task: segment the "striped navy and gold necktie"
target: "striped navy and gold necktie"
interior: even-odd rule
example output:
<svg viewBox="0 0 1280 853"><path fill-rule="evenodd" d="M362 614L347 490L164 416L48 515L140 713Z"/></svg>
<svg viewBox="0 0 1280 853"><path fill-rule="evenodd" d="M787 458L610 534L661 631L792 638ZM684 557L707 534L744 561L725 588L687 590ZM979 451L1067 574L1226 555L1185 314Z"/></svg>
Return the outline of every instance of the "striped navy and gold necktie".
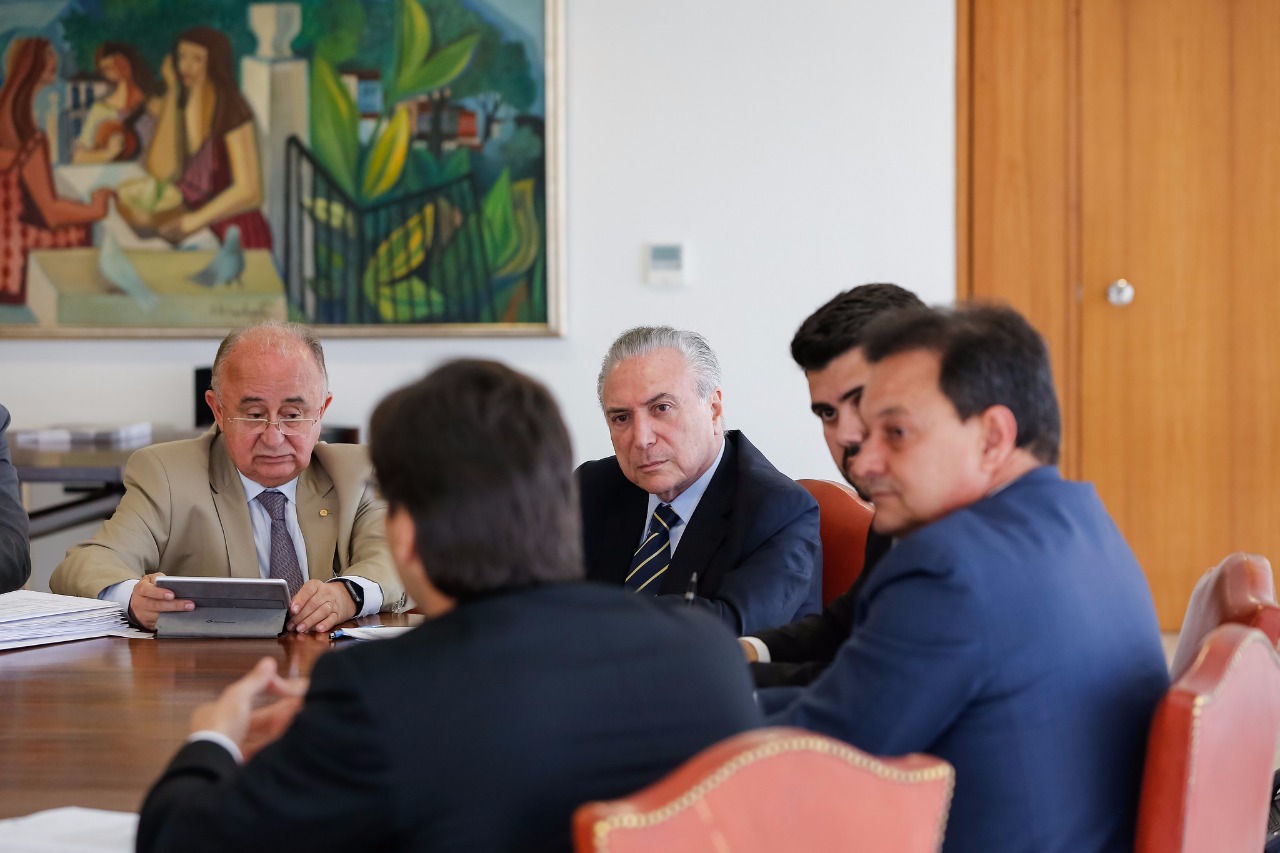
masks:
<svg viewBox="0 0 1280 853"><path fill-rule="evenodd" d="M649 525L647 536L634 555L628 576L625 581L625 588L637 592L647 591L651 594L657 594L660 584L652 583L668 569L671 559L670 535L672 530L680 521L680 517L669 504L659 504L655 510Z"/></svg>

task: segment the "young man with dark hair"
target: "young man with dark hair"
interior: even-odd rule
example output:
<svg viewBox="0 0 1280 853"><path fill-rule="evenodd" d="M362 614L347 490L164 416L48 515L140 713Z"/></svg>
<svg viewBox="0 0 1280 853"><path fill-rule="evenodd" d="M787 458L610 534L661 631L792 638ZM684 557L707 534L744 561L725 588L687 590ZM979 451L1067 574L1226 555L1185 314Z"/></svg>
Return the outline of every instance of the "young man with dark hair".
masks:
<svg viewBox="0 0 1280 853"><path fill-rule="evenodd" d="M914 294L894 284L876 283L858 286L837 295L804 320L791 342L791 356L804 371L810 389L811 409L820 420L831 456L846 480L850 480L849 467L866 433L858 408L868 371L862 348L864 329L875 318L895 309L924 306ZM853 628L853 600L874 565L890 546L891 538L871 532L868 537L862 572L849 590L819 612L787 624L755 632L741 641L758 687L806 684L813 680L830 662Z"/></svg>
<svg viewBox="0 0 1280 853"><path fill-rule="evenodd" d="M855 601L854 630L826 671L805 690L761 691L763 704L779 711L768 722L818 730L874 754L930 753L955 766L956 783L943 850L948 853L975 851L1131 851L1148 724L1169 682L1150 592L1135 558L1091 486L1062 480L1056 469L1060 424L1046 344L1025 320L1009 308L978 306L955 311L914 309L885 316L866 330L865 353L871 368L860 406L868 430L850 474L876 505L874 529L898 541L878 565Z"/></svg>
<svg viewBox="0 0 1280 853"><path fill-rule="evenodd" d="M757 725L760 717L730 632L704 612L582 582L578 509L568 433L550 393L538 382L492 361L451 362L384 399L371 418L371 458L387 503L387 543L398 572L427 621L403 636L326 654L319 659L300 711L295 698L250 711L263 693L297 697L303 686L280 678L270 658L193 715L194 739L181 749L142 806L137 850L384 850L569 851L572 813L583 801L621 797L652 782L707 745ZM236 766L247 737L284 732L242 768Z"/></svg>

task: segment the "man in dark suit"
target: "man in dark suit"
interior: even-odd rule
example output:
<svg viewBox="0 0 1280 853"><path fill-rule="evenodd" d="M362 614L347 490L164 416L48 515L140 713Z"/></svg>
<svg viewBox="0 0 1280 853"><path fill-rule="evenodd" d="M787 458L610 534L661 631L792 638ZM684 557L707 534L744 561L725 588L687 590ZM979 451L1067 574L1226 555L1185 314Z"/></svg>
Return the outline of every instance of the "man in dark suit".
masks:
<svg viewBox="0 0 1280 853"><path fill-rule="evenodd" d="M869 370L861 347L864 327L873 319L887 311L924 305L913 293L890 283L864 284L839 294L806 318L791 342L791 356L805 373L810 392L811 410L821 421L827 446L842 475L852 484L849 469L866 432L857 407ZM853 600L879 558L889 549L891 539L872 531L868 534L862 572L849 589L821 611L790 623L762 630L740 640L758 687L808 684L828 665L853 628Z"/></svg>
<svg viewBox="0 0 1280 853"><path fill-rule="evenodd" d="M875 530L898 539L855 599L854 630L826 671L806 689L761 690L762 702L781 711L768 720L831 734L874 754L930 753L951 762L957 775L943 851L1131 851L1148 724L1169 682L1150 593L1136 560L1091 486L1064 481L1057 472L1060 420L1045 343L1023 318L1007 307L969 307L956 312L914 308L884 316L868 328L864 347L871 370L860 405L868 433L852 465L853 478L876 504Z"/></svg>
<svg viewBox="0 0 1280 853"><path fill-rule="evenodd" d="M30 575L31 565L29 541L29 518L21 501L16 470L12 463L6 433L10 423L10 414L4 407L0 405L0 594L22 588Z"/></svg>
<svg viewBox="0 0 1280 853"><path fill-rule="evenodd" d="M596 387L616 456L583 464L579 471L587 578L623 586L640 594L687 597L696 605L713 613L739 634L817 612L821 599L821 551L817 502L799 485L778 471L739 431L724 432L719 363L701 335L664 326L635 328L620 335L605 356Z"/></svg>
<svg viewBox="0 0 1280 853"><path fill-rule="evenodd" d="M372 416L371 457L387 506L387 543L406 588L429 619L403 636L326 654L317 661L305 702L298 711L299 684L279 678L270 658L193 715L194 739L181 749L142 805L137 850L382 850L569 851L572 811L585 800L622 796L655 781L698 750L759 723L734 639L720 624L699 611L582 582L578 511L568 434L549 392L531 379L493 362L462 361L448 364L384 400ZM269 743L240 769L237 752L263 739ZM256 712L250 708L266 692L286 697Z"/></svg>

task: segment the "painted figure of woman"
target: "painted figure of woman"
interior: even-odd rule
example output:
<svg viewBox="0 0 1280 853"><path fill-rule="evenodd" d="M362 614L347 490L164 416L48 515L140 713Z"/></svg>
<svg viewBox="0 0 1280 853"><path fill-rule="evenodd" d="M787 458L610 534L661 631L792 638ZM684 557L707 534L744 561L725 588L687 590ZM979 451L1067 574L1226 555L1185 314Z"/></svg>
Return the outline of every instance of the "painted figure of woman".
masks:
<svg viewBox="0 0 1280 853"><path fill-rule="evenodd" d="M195 27L180 34L174 52L163 61L162 74L167 87L146 161L147 171L159 181L174 182L182 194L188 212L161 227L161 235L175 243L203 227L210 227L221 241L231 224L239 227L243 248L272 248L271 231L260 210L263 199L259 155L253 114L238 88L234 73L231 47L226 35L207 27Z"/></svg>
<svg viewBox="0 0 1280 853"><path fill-rule="evenodd" d="M156 120L148 108L153 103L159 108L158 88L146 62L132 45L109 41L100 44L95 53L95 65L102 76L114 88L106 97L94 103L89 111L73 150L72 159L74 163L104 163L119 160L131 160L147 147L154 132Z"/></svg>
<svg viewBox="0 0 1280 853"><path fill-rule="evenodd" d="M58 56L48 40L41 38L20 38L12 41L8 50L4 80L0 90L0 304L23 304L26 299L26 262L30 249L89 246L89 224L106 216L111 189L98 189L87 204L58 197L55 191L47 136L37 127L33 104L36 91L57 79Z"/></svg>

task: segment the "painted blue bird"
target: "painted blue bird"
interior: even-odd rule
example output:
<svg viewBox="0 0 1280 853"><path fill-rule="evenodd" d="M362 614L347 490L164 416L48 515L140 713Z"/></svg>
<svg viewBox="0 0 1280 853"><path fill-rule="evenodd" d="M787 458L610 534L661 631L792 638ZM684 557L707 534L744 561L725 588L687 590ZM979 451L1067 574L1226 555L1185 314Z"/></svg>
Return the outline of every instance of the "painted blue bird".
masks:
<svg viewBox="0 0 1280 853"><path fill-rule="evenodd" d="M234 281L238 284L242 284L242 276L245 269L245 259L241 241L241 232L237 225L231 225L227 229L223 243L207 266L203 269L189 277L190 281L209 288Z"/></svg>
<svg viewBox="0 0 1280 853"><path fill-rule="evenodd" d="M108 231L104 238L98 260L99 270L108 282L134 300L143 311L150 312L155 308L159 300L157 294L146 285L134 265L129 259L118 242Z"/></svg>

